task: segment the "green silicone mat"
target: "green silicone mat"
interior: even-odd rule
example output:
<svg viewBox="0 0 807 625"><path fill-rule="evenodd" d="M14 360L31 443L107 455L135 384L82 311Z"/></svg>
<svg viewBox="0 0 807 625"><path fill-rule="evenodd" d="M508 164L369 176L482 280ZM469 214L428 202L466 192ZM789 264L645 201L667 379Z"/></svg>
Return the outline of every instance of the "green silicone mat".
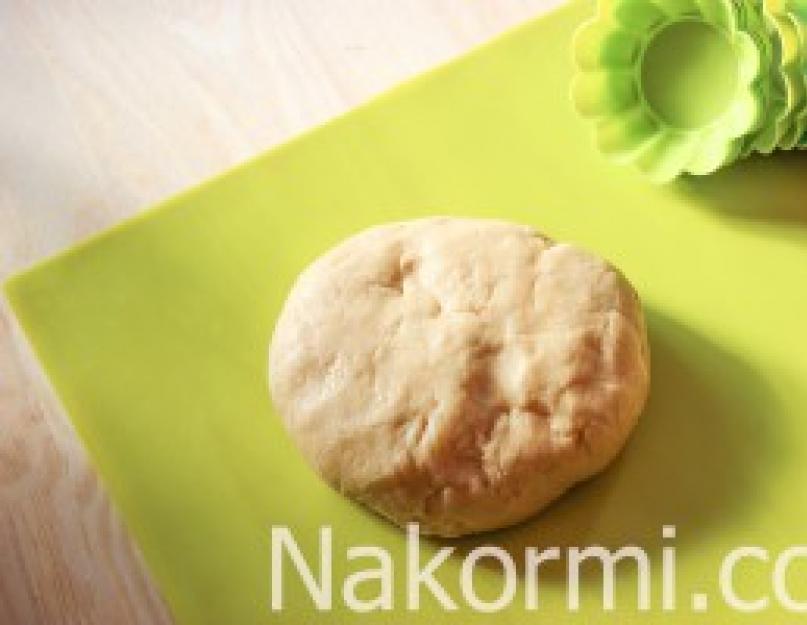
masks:
<svg viewBox="0 0 807 625"><path fill-rule="evenodd" d="M342 117L9 280L5 292L143 553L179 624L244 625L263 623L526 623L760 622L759 617L730 612L719 599L717 573L724 552L742 544L757 544L775 550L807 541L805 475L807 464L807 206L807 160L791 153L749 161L711 177L655 187L633 171L610 165L592 147L589 124L576 118L568 100L572 30L594 10L592 2L571 3ZM658 579L653 581L653 613L636 611L636 579L629 565L617 577L617 616L601 611L599 571L586 569L582 583L583 616L566 611L563 567L550 567L541 575L539 612L525 615L521 587L512 608L493 615L472 614L459 593L460 555L439 570L447 590L464 607L447 614L427 594L420 612L405 611L404 538L398 530L338 497L316 479L292 447L272 409L266 383L266 350L275 317L296 274L326 247L370 224L430 214L491 216L531 223L559 239L576 241L617 263L638 288L648 308L654 379L649 406L625 453L605 475L577 489L536 519L513 529L453 543L465 552L478 542L502 545L518 556L525 546L644 545L659 572L662 524L677 525L678 610L661 614ZM307 556L316 562L318 527L334 527L334 611L317 613L299 580L288 575L285 612L270 613L270 526L288 524ZM343 607L340 585L346 574L370 563L344 561L347 545L374 544L389 548L396 562L395 610L358 616ZM769 590L770 566L749 560L737 568L737 592L751 599ZM500 587L501 575L494 567L480 567L475 583L481 597L492 597ZM807 598L807 562L794 563L789 579L794 596ZM695 616L690 609L692 592L709 594L709 613ZM765 622L786 622L783 610L772 604Z"/></svg>

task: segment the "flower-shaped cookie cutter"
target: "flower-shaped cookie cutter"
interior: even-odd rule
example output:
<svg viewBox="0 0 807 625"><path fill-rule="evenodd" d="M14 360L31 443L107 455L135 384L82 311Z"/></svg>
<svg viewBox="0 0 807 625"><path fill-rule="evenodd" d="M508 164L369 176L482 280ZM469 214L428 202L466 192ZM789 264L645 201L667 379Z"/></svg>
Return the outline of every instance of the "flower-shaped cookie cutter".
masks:
<svg viewBox="0 0 807 625"><path fill-rule="evenodd" d="M575 37L574 54L578 70L572 85L572 100L580 114L596 121L597 143L602 151L616 160L632 162L658 182L669 181L682 173L709 174L737 158L747 146L748 136L763 124L766 101L769 97L765 53L756 39L743 29L742 12L732 0L600 0L597 16L582 26Z"/></svg>
<svg viewBox="0 0 807 625"><path fill-rule="evenodd" d="M801 59L800 76L807 90L807 0L787 0L782 2L771 3L774 9L786 12L796 26L799 37L801 52ZM793 131L797 138L797 147L807 147L807 100L801 111L797 113Z"/></svg>
<svg viewBox="0 0 807 625"><path fill-rule="evenodd" d="M778 122L778 131L781 136L777 146L786 150L795 146L803 133L804 116L807 111L807 86L804 73L804 49L802 36L797 21L788 9L786 0L763 0L764 9L774 27L774 41L779 43L781 52L777 67L784 77L787 112Z"/></svg>
<svg viewBox="0 0 807 625"><path fill-rule="evenodd" d="M784 134L783 120L787 118L789 111L787 93L786 78L781 65L782 51L780 42L770 34L775 28L771 17L763 10L763 0L735 0L740 25L743 30L753 37L757 44L763 59L760 83L767 86L758 91L763 98L763 118L757 130L750 134L745 141L740 157L746 157L755 151L767 154L778 148Z"/></svg>

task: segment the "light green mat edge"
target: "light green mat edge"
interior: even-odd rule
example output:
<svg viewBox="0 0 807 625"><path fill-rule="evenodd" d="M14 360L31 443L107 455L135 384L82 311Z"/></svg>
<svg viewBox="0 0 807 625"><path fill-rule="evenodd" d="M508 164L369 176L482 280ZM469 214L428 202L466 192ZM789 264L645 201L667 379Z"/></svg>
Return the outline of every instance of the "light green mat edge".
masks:
<svg viewBox="0 0 807 625"><path fill-rule="evenodd" d="M658 574L662 523L678 526L678 612L661 616L657 578L651 616L635 611L635 577L627 566L618 583L618 622L753 622L756 617L727 612L717 599L717 570L724 551L740 544L759 544L774 549L807 540L805 481L807 442L807 357L803 351L807 313L807 179L803 157L788 155L750 161L710 178L657 188L633 172L608 164L592 147L589 124L575 118L568 100L571 32L594 9L589 1L574 2L291 142L9 280L5 289L15 312L137 541L179 624L244 625L256 623L581 623L582 616L566 612L562 568L549 568L540 583L541 607L537 614L524 614L521 590L513 608L499 614L443 613L428 599L418 614L404 608L403 538L399 531L330 492L303 464L273 413L266 387L266 351L274 319L295 276L315 256L342 238L371 224L435 213L499 217L534 224L557 238L580 243L619 264L648 304L654 375L651 402L626 452L605 475L575 490L537 519L510 530L456 543L465 551L477 542L499 544L519 554L525 545L639 544L649 548ZM290 525L309 558L316 555L318 526L332 524L335 538L335 611L316 613L300 583L289 577L286 612L270 614L269 527L274 524ZM363 563L344 563L344 547L356 544L386 545L397 561L394 612L357 616L341 607L341 579ZM593 568L583 579L585 623L617 622L599 608L600 578ZM767 588L768 572L763 564L745 563L738 572L738 591L753 597ZM483 566L476 579L479 593L490 598L500 586L499 573ZM457 599L460 558L453 558L439 575ZM710 612L697 617L688 609L692 591L710 593ZM794 564L790 584L805 597L807 564ZM765 619L785 618L773 607Z"/></svg>

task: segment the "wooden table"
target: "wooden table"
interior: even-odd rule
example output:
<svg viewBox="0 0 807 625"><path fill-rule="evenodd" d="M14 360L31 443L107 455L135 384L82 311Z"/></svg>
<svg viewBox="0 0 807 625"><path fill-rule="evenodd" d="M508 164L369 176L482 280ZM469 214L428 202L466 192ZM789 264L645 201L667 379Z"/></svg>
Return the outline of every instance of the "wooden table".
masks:
<svg viewBox="0 0 807 625"><path fill-rule="evenodd" d="M6 0L0 3L0 279L163 198L352 107L396 82L456 55L512 25L557 4L558 0L272 0L157 2L121 0L60 1ZM4 301L0 301L0 625L115 625L171 623L170 616L69 423L32 356Z"/></svg>

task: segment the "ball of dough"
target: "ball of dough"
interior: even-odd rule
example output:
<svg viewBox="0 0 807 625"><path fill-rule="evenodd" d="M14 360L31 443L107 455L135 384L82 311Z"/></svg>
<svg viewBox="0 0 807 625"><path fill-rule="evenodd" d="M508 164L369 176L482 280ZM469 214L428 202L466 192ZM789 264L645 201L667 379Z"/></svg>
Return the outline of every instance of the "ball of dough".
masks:
<svg viewBox="0 0 807 625"><path fill-rule="evenodd" d="M432 218L375 227L348 239L312 263L296 281L276 325L270 351L270 384L274 403L294 441L313 468L336 489L401 525L418 521L423 533L450 537L508 526L531 516L575 484L601 471L620 451L636 422L648 394L649 360L645 326L638 296L623 276L607 262L572 245L555 243L528 227L491 220Z"/></svg>

